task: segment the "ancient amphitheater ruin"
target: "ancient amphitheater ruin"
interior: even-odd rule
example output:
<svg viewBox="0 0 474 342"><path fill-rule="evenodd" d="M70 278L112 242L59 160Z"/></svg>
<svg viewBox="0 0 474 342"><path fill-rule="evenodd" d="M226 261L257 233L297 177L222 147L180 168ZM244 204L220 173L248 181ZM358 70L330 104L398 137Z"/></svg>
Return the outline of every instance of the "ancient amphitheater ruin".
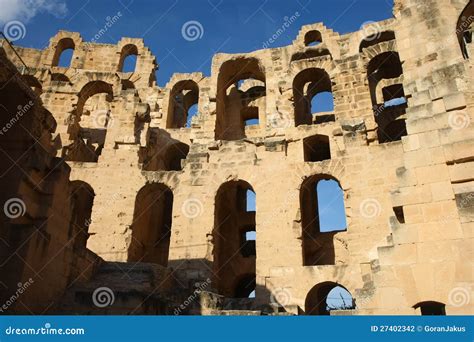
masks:
<svg viewBox="0 0 474 342"><path fill-rule="evenodd" d="M474 103L472 25L474 21L474 2L463 0L396 0L392 19L368 24L356 32L341 35L320 23L303 26L291 45L239 54L215 54L209 78L201 73L175 74L163 88L155 80L157 61L142 39L122 38L116 45L85 42L79 33L59 31L43 50L16 46L2 39L0 51L1 174L0 291L1 312L13 314L143 314L246 315L473 314L474 153ZM334 231L320 230L317 183L333 179L342 190L347 227ZM330 290L339 285L352 294L352 303L338 310L329 310L326 301ZM333 94L333 112L311 112L311 99L324 91ZM65 49L74 49L70 67L57 66L61 54ZM134 72L123 72L124 59L135 54L137 61ZM256 210L247 209L248 191L256 195ZM197 104L198 113L189 120L188 111Z"/></svg>

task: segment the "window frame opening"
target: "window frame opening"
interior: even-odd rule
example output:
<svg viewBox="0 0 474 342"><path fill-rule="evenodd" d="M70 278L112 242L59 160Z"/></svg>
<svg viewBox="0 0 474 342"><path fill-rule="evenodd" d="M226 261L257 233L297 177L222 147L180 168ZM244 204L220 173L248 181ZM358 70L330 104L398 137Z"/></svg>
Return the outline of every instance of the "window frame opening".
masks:
<svg viewBox="0 0 474 342"><path fill-rule="evenodd" d="M257 58L242 57L225 61L220 68L218 78L216 102L216 117L215 140L239 140L246 137L246 128L245 124L246 116L251 116L252 119L258 118L260 127L265 120L266 94L266 86L265 71L263 66ZM245 88L245 83L253 85ZM256 128L248 126L249 130ZM253 107L258 108L256 113Z"/></svg>
<svg viewBox="0 0 474 342"><path fill-rule="evenodd" d="M190 119L192 116L189 112L191 108L197 105L197 111L195 115L199 112L199 86L194 80L183 80L176 83L172 88L169 95L168 105L167 128L173 128L173 129L190 127Z"/></svg>
<svg viewBox="0 0 474 342"><path fill-rule="evenodd" d="M317 174L305 179L300 188L300 205L302 232L302 252L303 266L336 265L336 251L334 243L335 237L338 234L344 233L348 231L346 208L343 188L338 180L332 176L321 174ZM341 191L342 201L342 205L344 210L345 228L333 228L327 231L321 230L321 218L318 187L319 181L333 181L337 183Z"/></svg>
<svg viewBox="0 0 474 342"><path fill-rule="evenodd" d="M53 56L53 60L52 61L51 66L56 67L54 66L59 67L68 68L72 67L72 63L74 59L75 45L74 39L66 37L59 40L56 46L55 52ZM61 58L61 57L66 50L72 50L71 56L69 61L70 62L60 66L60 62L62 64L65 62Z"/></svg>
<svg viewBox="0 0 474 342"><path fill-rule="evenodd" d="M307 32L306 31L304 38L304 45L307 47L313 46L312 47L319 45L323 42L322 33L318 30L311 30Z"/></svg>
<svg viewBox="0 0 474 342"><path fill-rule="evenodd" d="M235 286L240 279L246 275L251 274L255 275L256 271L256 240L246 240L246 233L251 232L256 232L256 211L247 211L247 190L255 192L249 183L242 180L232 180L222 184L216 192L215 201L213 240L214 246L213 251L214 261L213 266L216 288L220 294L230 298L235 297ZM249 253L242 253L241 249L246 243Z"/></svg>
<svg viewBox="0 0 474 342"><path fill-rule="evenodd" d="M138 51L138 47L134 44L128 44L124 46L123 46L121 51L117 69L118 72L127 73L131 73L136 72L138 65L138 58L139 54ZM131 56L135 56L134 64L133 69L132 67L130 71L124 71L125 67L130 66L126 62L127 59L131 57Z"/></svg>
<svg viewBox="0 0 474 342"><path fill-rule="evenodd" d="M309 68L301 71L294 77L292 86L293 92L294 115L295 121L295 126L308 125L332 121L335 121L334 111L330 112L312 113L312 100L317 94L328 92L332 94L333 104L333 108L335 108L334 94L332 90L332 82L330 76L325 70L317 68Z"/></svg>
<svg viewBox="0 0 474 342"><path fill-rule="evenodd" d="M330 315L330 312L334 310L356 310L356 305L355 300L353 296L349 290L340 284L335 282L327 281L328 282L323 282L316 285L311 288L306 297L305 302L305 315ZM331 308L328 303L329 295L335 288L340 288L347 292L350 295L351 299L350 298L351 303L346 303L346 300L342 299L344 303L344 306L339 308Z"/></svg>
<svg viewBox="0 0 474 342"><path fill-rule="evenodd" d="M87 245L87 241L90 235L89 232L89 227L91 223L91 219L94 201L96 195L92 187L84 181L77 180L69 182L70 194L71 222L68 234L68 238L73 239L73 249L78 250L85 250Z"/></svg>
<svg viewBox="0 0 474 342"><path fill-rule="evenodd" d="M133 223L131 227L132 233L131 243L128 247L128 262L145 262L154 263L166 267L168 264L170 240L172 226L173 208L173 193L169 187L161 183L149 183L142 187L135 198L135 202L133 218Z"/></svg>
<svg viewBox="0 0 474 342"><path fill-rule="evenodd" d="M304 159L305 162L320 162L331 159L331 153L329 137L324 135L313 135L303 139Z"/></svg>
<svg viewBox="0 0 474 342"><path fill-rule="evenodd" d="M97 162L105 145L108 127L112 121L111 104L114 98L112 85L103 81L91 81L82 88L78 95L78 100L75 111L69 119L69 127L68 125L69 138L73 143L63 148L62 155L67 161L90 162ZM105 94L105 102L107 109L97 111L95 119L87 118L94 127L89 127L85 125L86 120L85 114L90 115L91 113L85 110L88 100L99 94Z"/></svg>
<svg viewBox="0 0 474 342"><path fill-rule="evenodd" d="M407 102L403 101L397 105L385 107L385 103L398 97L406 99L405 93L403 87L403 73L402 64L396 51L388 51L379 54L371 59L367 67L367 76L375 120L377 124L377 135L379 144L390 142L400 141L402 137L407 135L405 119L406 114ZM383 87L381 91L377 92L378 87L385 82L390 82L387 86Z"/></svg>

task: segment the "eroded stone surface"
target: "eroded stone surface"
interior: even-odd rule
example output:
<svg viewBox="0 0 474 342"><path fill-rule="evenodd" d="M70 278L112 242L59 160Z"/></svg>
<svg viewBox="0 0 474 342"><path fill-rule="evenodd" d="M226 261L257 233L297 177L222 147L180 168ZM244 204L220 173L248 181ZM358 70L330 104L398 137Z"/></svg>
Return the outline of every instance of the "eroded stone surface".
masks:
<svg viewBox="0 0 474 342"><path fill-rule="evenodd" d="M18 106L35 101L34 111L28 113L28 131L41 142L41 150L18 124L1 136L2 148L14 161L24 152L20 165L4 165L2 203L13 196L23 198L27 214L14 221L3 217L2 240L7 247L2 255L10 275L3 280L10 294L18 283L33 277L35 284L12 307L17 312L66 312L65 304L77 306L76 312L103 313L99 308L87 309L93 289L101 285L115 289L118 303L106 313L227 314L293 313L324 313L318 303L336 283L343 286L353 294L356 310L332 314L412 314L431 309L432 302L441 303L447 314L472 314L474 185L472 56L474 51L468 37L474 18L472 2L395 0L394 18L373 24L342 36L321 24L305 25L291 46L232 55L220 53L213 58L210 78L200 73L175 74L163 88L156 85L154 73L157 61L141 39L123 38L115 45L84 42L79 33L60 31L44 50L14 47L28 68L21 76L12 67L23 65L9 47L3 44L1 72L3 126L9 121ZM348 230L329 233L319 232L314 187L322 179L336 179L343 191ZM334 97L334 111L311 113L310 104L312 96L329 90ZM135 276L140 286L116 274L108 278L106 262L113 262L134 274L133 263L149 276ZM73 46L74 53L70 68L57 67L60 50ZM120 72L126 54L138 55L134 73ZM256 213L245 211L245 192L250 188L256 193ZM186 128L188 109L197 103L198 113ZM243 234L256 229L256 243L243 241ZM232 299L245 296L255 287L256 300ZM390 106L393 99L405 98L408 102ZM244 126L249 119L259 119L256 125ZM23 258L11 260L8 255L17 252ZM311 41L321 41L318 46L305 46Z"/></svg>

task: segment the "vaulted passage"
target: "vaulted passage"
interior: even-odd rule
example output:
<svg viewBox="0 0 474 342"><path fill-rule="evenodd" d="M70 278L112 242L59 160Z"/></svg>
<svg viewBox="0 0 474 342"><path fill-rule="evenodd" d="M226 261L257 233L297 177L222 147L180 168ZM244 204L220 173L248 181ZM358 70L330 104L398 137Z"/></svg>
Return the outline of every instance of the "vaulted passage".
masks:
<svg viewBox="0 0 474 342"><path fill-rule="evenodd" d="M245 275L240 278L241 279L237 281L233 297L236 298L250 298L254 297L255 293L256 283L256 278L255 274L248 274L250 275Z"/></svg>
<svg viewBox="0 0 474 342"><path fill-rule="evenodd" d="M414 308L416 312L420 313L422 315L446 315L445 306L445 304L439 302L433 301L424 301L426 302L421 302L416 304L413 308Z"/></svg>
<svg viewBox="0 0 474 342"><path fill-rule="evenodd" d="M185 159L186 159L189 152L189 145L178 141L170 141L162 136L154 136L153 132L150 133L150 138L147 144L147 147L142 149L139 154L139 160L142 164L143 170L148 171L179 171L183 169Z"/></svg>
<svg viewBox="0 0 474 342"><path fill-rule="evenodd" d="M295 124L297 126L307 124L316 124L335 120L334 113L334 100L332 94L332 85L330 77L324 70L316 68L311 68L302 71L293 79L293 96L294 102Z"/></svg>
<svg viewBox="0 0 474 342"><path fill-rule="evenodd" d="M91 217L93 204L95 193L90 185L82 181L74 181L70 183L70 194L71 216L71 225L69 231L69 239L73 239L73 247L78 250L86 248L87 240L89 236L88 230L91 222Z"/></svg>
<svg viewBox="0 0 474 342"><path fill-rule="evenodd" d="M172 220L173 195L170 189L162 184L153 183L145 185L139 192L136 197L133 222L131 227L132 231L132 235L128 255L128 261L155 263L167 267Z"/></svg>
<svg viewBox="0 0 474 342"><path fill-rule="evenodd" d="M214 271L219 293L227 297L248 297L255 288L255 264L256 260L255 245L255 219L256 211L252 210L255 202L253 189L246 181L238 180L225 183L218 190L215 200L215 222L213 234L214 244Z"/></svg>
<svg viewBox="0 0 474 342"><path fill-rule="evenodd" d="M345 214L344 199L344 195L339 183L330 176L322 175L315 175L305 180L302 185L300 191L300 203L302 223L302 240L303 266L322 265L334 265L336 260L336 253L334 245L334 238L336 234L347 229Z"/></svg>
<svg viewBox="0 0 474 342"><path fill-rule="evenodd" d="M217 113L215 135L215 139L228 140L236 140L246 138L246 126L253 124L258 124L265 121L266 93L265 76L263 68L257 59L253 58L241 58L232 60L223 63L219 72L217 88Z"/></svg>
<svg viewBox="0 0 474 342"><path fill-rule="evenodd" d="M305 315L330 315L331 310L350 310L355 308L355 302L349 291L339 284L332 282L324 282L314 286L309 292L306 298L305 305Z"/></svg>
<svg viewBox="0 0 474 342"><path fill-rule="evenodd" d="M191 127L191 116L194 114L192 110L193 106L197 105L199 100L199 88L196 82L189 80L184 80L175 84L170 92L169 98L167 126L169 128L174 128Z"/></svg>
<svg viewBox="0 0 474 342"><path fill-rule="evenodd" d="M178 171L182 170L183 166L183 160L185 160L189 152L189 145L179 142L178 143L170 144L167 148L163 157L165 166L165 170L172 171Z"/></svg>
<svg viewBox="0 0 474 342"><path fill-rule="evenodd" d="M377 131L378 139L379 143L383 143L401 140L401 137L407 135L405 120L407 102L403 87L403 72L398 53L391 51L377 55L369 62L368 69L368 79L375 120L378 126Z"/></svg>
<svg viewBox="0 0 474 342"><path fill-rule="evenodd" d="M68 161L91 162L97 162L104 146L108 127L110 126L113 119L111 111L112 108L111 103L113 100L113 90L111 85L102 81L92 81L85 85L78 94L78 100L75 112L71 115L68 130L70 137L73 143L63 148L63 157Z"/></svg>

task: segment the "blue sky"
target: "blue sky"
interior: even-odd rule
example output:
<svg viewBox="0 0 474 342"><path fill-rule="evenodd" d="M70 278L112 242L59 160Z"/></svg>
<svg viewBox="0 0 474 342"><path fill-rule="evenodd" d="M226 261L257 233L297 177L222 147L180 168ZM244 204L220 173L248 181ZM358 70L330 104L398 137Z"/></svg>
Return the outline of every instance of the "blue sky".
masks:
<svg viewBox="0 0 474 342"><path fill-rule="evenodd" d="M262 48L264 42L268 40L285 21L284 17L290 17L297 12L301 15L271 47L284 46L290 44L296 37L301 25L318 22L324 22L326 26L340 33L345 33L358 30L363 22L383 20L392 16L392 0L296 0L292 1L284 0L127 0L78 1L64 0L29 0L27 6L25 0L0 0L3 13L0 13L0 22L2 26L9 20L20 20L25 24L26 32L24 37L14 43L18 45L41 48L48 44L49 39L60 29L80 32L84 40L90 41L107 22L107 17L112 17L121 11L122 17L96 42L105 43L116 43L122 36L143 37L146 44L155 55L160 66L157 76L159 85L163 86L174 72L187 72L200 71L209 76L212 55L216 52L246 52ZM182 33L182 26L189 21L198 21L203 29L201 38L191 41L184 39Z"/></svg>

